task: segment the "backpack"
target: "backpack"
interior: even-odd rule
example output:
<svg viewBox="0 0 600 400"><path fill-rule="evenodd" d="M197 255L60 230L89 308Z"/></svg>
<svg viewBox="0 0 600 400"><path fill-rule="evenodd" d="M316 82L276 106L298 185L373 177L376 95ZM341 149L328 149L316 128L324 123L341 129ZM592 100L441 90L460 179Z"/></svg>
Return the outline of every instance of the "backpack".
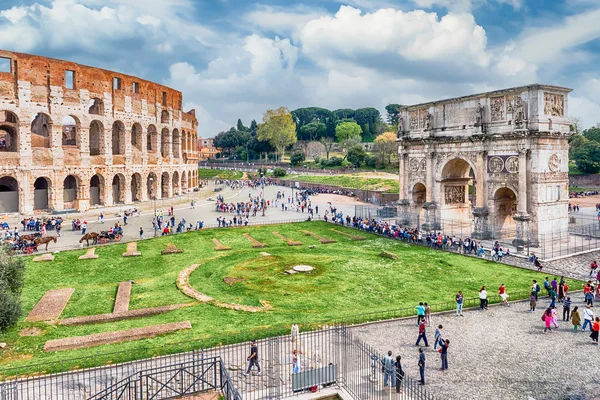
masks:
<svg viewBox="0 0 600 400"><path fill-rule="evenodd" d="M544 323L546 320L546 313L544 312L541 318L541 319Z"/></svg>

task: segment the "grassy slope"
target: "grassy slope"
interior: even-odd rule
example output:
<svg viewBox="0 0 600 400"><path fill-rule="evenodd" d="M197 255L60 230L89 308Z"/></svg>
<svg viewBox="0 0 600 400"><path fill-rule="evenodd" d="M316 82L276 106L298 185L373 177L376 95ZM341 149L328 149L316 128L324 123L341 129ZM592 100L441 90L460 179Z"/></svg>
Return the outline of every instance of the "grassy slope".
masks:
<svg viewBox="0 0 600 400"><path fill-rule="evenodd" d="M203 338L295 323L315 323L365 312L412 306L419 301L452 302L455 291L462 290L467 297L475 297L481 285L488 285L492 294L501 282L507 285L508 291L527 290L532 278L544 279L539 273L405 244L366 234L368 240L355 242L330 230L332 225L319 222L272 226L209 230L139 242L138 249L144 254L138 258L122 258L125 244L98 248L99 260L77 261L84 249L60 253L52 263L28 263L23 298L25 312L29 312L46 290L73 286L76 290L61 317L70 317L111 312L118 282L134 278L130 309L189 302L194 301L180 293L175 286L176 277L181 270L195 262L202 265L189 280L195 288L222 301L259 306L259 300L268 300L276 310L260 313L239 312L202 304L143 319L75 327L50 326L43 323L21 323L4 337L11 350L3 354L0 364L21 365L32 356L38 362L85 356L100 353L160 346L183 342L196 343ZM45 340L187 320L192 321L193 329L148 340L102 346L97 348L45 354L42 350ZM314 274L285 275L281 272L295 264L310 264L317 268ZM323 236L336 239L338 243L322 245L315 239L300 233L299 229L307 229ZM270 246L265 249L253 249L242 235L245 231ZM18 337L21 328L35 326L43 330L43 337ZM183 254L163 256L159 253L170 241L185 250ZM273 230L305 244L301 247L290 247L273 235ZM214 252L213 236L234 249L229 252ZM387 250L399 254L399 260L395 261L378 257L380 250ZM228 286L222 281L225 276L244 278L243 282ZM149 354L137 350L131 353L132 358ZM259 256L260 251L268 251L272 257ZM317 249L308 249L308 245L316 245Z"/></svg>
<svg viewBox="0 0 600 400"><path fill-rule="evenodd" d="M320 184L333 185L348 188L371 190L382 190L386 192L397 193L399 190L399 183L397 179L368 178L351 175L316 176L307 175L309 176L299 176L289 177L290 180Z"/></svg>
<svg viewBox="0 0 600 400"><path fill-rule="evenodd" d="M198 169L198 173L199 179L231 179L235 180L237 179L241 179L244 173L240 171L236 171L213 169Z"/></svg>

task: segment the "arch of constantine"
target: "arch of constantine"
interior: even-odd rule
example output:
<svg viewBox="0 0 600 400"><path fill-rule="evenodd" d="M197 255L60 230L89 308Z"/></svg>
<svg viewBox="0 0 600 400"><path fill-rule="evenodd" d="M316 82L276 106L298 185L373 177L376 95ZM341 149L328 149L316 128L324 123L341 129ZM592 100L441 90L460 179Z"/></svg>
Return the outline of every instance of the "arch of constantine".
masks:
<svg viewBox="0 0 600 400"><path fill-rule="evenodd" d="M440 220L470 221L473 237L483 239L499 237L498 232L512 232L515 245L536 244L544 233L568 232L568 139L571 135L568 117L568 94L571 90L567 88L543 85L532 85L416 105L401 107L397 138L399 145L400 201L401 214L419 214L428 229L439 229Z"/></svg>
<svg viewBox="0 0 600 400"><path fill-rule="evenodd" d="M194 109L186 113L182 109L182 94L176 90L131 76L60 60L0 50L0 212L13 212L30 213L36 210L55 210L74 209L82 211L94 206L108 206L175 196L190 191L198 185L197 170L197 122Z"/></svg>

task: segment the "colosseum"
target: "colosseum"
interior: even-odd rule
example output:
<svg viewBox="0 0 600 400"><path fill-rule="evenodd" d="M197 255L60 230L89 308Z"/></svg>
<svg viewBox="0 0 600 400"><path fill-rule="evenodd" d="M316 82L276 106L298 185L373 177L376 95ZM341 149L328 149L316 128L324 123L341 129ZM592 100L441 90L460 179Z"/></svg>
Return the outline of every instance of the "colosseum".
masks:
<svg viewBox="0 0 600 400"><path fill-rule="evenodd" d="M179 91L135 77L65 61L0 50L0 213L18 212L26 214L39 210L72 210L83 211L90 208L172 197L191 191L198 185L197 170L197 123L194 110L182 112L182 95Z"/></svg>

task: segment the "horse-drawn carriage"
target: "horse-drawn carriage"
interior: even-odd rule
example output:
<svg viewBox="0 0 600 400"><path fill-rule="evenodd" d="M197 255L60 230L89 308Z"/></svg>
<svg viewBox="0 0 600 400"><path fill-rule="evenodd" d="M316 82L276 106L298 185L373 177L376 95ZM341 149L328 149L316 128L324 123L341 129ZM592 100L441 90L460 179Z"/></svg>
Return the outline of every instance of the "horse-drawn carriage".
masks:
<svg viewBox="0 0 600 400"><path fill-rule="evenodd" d="M86 241L86 245L89 246L91 240L93 245L99 244L104 244L112 242L117 242L122 239L123 235L121 230L117 230L116 232L102 231L99 233L94 232L90 232L82 236L79 243Z"/></svg>

